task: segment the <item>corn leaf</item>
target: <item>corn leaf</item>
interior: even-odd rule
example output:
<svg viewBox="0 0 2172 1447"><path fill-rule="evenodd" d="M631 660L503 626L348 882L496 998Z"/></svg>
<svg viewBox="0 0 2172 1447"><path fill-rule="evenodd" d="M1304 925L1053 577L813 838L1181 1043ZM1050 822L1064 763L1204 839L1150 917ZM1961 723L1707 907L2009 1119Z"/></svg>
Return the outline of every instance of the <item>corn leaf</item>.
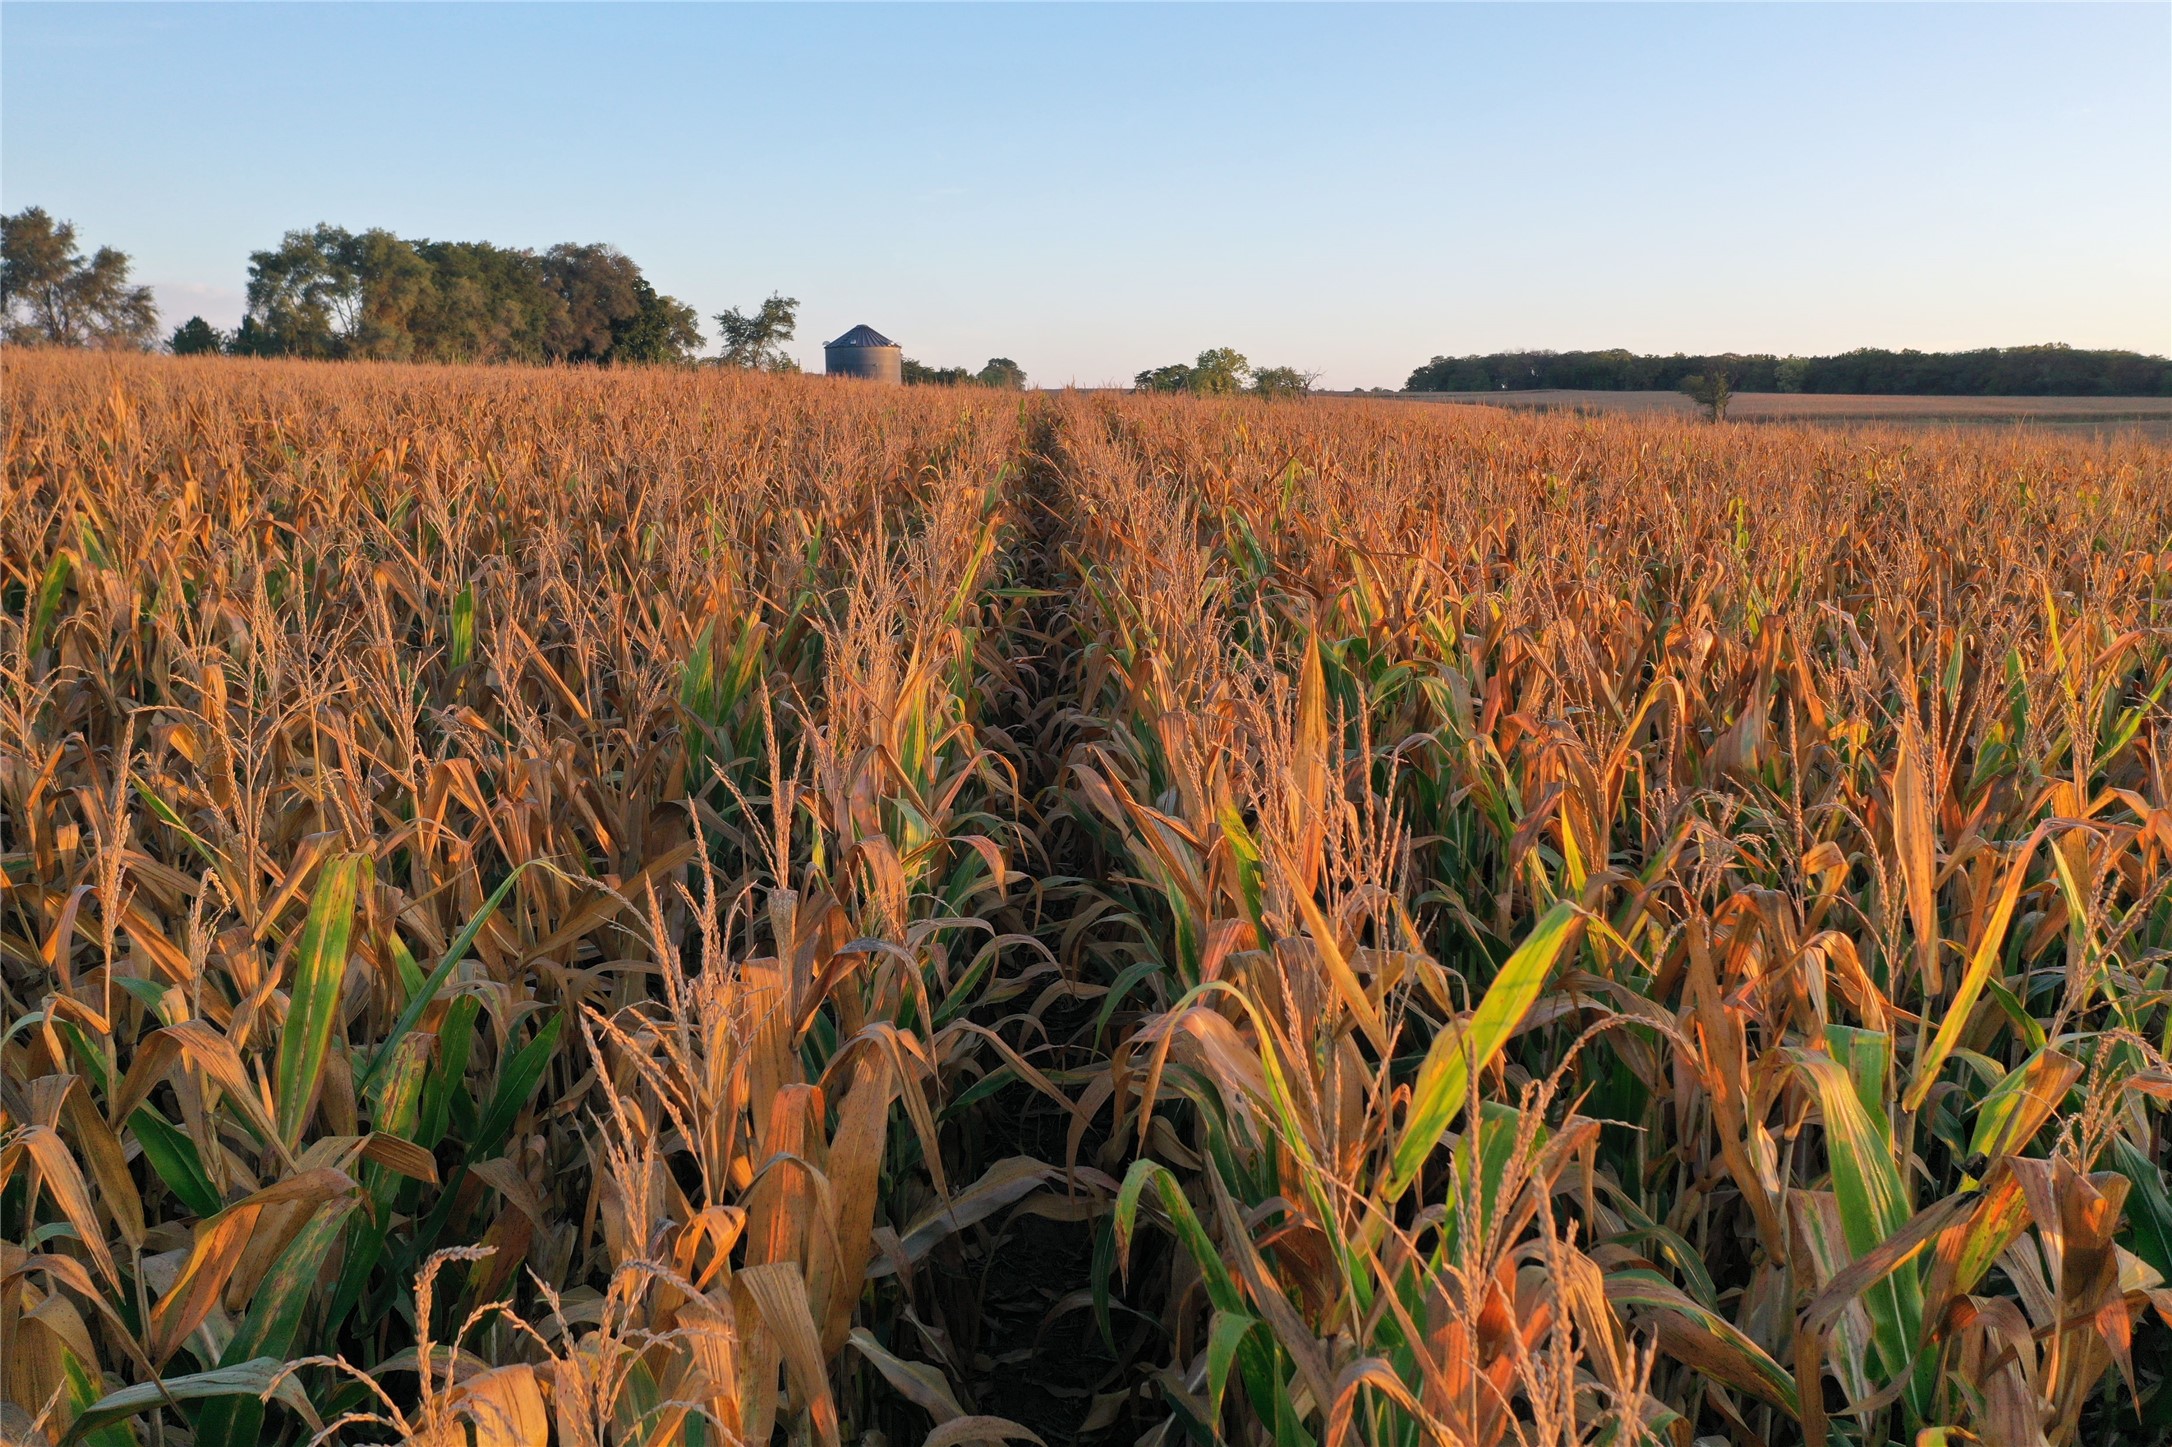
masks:
<svg viewBox="0 0 2172 1447"><path fill-rule="evenodd" d="M291 1149L298 1145L321 1080L340 1009L340 997L345 983L349 941L358 891L367 888L373 875L370 856L352 853L324 864L309 910L292 977L288 1012L276 1059L276 1119L282 1141Z"/></svg>
<svg viewBox="0 0 2172 1447"><path fill-rule="evenodd" d="M300 1414L313 1430L321 1430L323 1424L294 1376L284 1374L283 1363L270 1357L264 1357L207 1371L138 1384L109 1393L79 1415L59 1444L65 1447L94 1430L169 1404L237 1396L257 1398L274 1396Z"/></svg>
<svg viewBox="0 0 2172 1447"><path fill-rule="evenodd" d="M1420 1069L1405 1125L1395 1149L1385 1194L1388 1201L1399 1199L1409 1188L1428 1157L1464 1107L1473 1075L1492 1062L1540 994L1559 954L1571 938L1582 914L1574 902L1565 900L1555 904L1505 962L1468 1022L1443 1029L1433 1042Z"/></svg>

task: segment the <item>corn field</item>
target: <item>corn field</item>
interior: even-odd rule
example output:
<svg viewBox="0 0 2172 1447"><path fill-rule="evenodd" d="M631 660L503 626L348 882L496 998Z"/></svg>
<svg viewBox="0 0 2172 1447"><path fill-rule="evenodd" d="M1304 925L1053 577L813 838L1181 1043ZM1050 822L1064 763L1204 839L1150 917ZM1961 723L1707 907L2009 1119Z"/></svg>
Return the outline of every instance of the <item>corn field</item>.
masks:
<svg viewBox="0 0 2172 1447"><path fill-rule="evenodd" d="M1343 1447L2164 1444L2172 1413L2172 449L2135 438L1700 424L1362 403L1003 394L718 372L532 371L9 354L0 577L0 1438L63 1447L419 1442L435 1447L947 1447L1002 1442Z"/></svg>

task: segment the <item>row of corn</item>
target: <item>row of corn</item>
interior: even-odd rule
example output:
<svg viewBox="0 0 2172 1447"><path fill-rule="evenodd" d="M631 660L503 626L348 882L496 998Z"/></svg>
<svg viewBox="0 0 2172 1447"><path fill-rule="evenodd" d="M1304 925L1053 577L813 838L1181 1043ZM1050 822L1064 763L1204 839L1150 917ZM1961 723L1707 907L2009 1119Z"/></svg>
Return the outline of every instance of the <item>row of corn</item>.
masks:
<svg viewBox="0 0 2172 1447"><path fill-rule="evenodd" d="M2172 1218L2165 1187L2172 811L2167 775L2172 485L2155 450L2085 451L2015 436L1968 445L1769 430L1727 437L1617 422L1408 425L1406 413L1075 403L1066 423L1095 706L1112 722L1073 754L1078 803L1122 868L1157 967L1125 981L1148 1014L1110 1060L1110 1107L1135 1145L1115 1219L1120 1261L1152 1220L1184 1258L1164 1270L1172 1429L1272 1443L1688 1440L2019 1443L2163 1439Z"/></svg>

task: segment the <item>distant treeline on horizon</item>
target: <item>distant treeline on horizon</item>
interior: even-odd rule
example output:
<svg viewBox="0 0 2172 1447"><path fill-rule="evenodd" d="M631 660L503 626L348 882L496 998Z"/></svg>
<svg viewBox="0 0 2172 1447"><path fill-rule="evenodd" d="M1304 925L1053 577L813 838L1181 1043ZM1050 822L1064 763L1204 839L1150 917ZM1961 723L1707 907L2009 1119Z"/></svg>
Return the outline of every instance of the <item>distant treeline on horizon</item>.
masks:
<svg viewBox="0 0 2172 1447"><path fill-rule="evenodd" d="M1675 390L1684 379L1724 370L1734 391L1909 395L2172 396L2172 360L2128 351L2078 349L2059 344L1951 352L1897 351L1867 348L1824 357L1725 354L1652 356L1616 349L1597 351L1534 351L1434 358L1412 372L1405 389L1415 392L1465 392L1550 389L1628 391Z"/></svg>

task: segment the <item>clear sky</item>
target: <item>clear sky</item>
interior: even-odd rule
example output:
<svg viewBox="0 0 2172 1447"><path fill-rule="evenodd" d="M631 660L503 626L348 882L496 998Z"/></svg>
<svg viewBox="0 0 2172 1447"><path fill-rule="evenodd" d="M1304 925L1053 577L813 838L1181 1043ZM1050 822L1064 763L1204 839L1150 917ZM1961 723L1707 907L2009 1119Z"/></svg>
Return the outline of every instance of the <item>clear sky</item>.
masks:
<svg viewBox="0 0 2172 1447"><path fill-rule="evenodd" d="M42 206L133 256L168 317L238 321L249 252L313 222L524 246L609 240L704 315L781 290L802 300L797 355L819 367L820 341L864 320L935 365L1013 356L1037 383L1101 383L1217 345L1323 373L1326 386L1397 385L1430 355L1525 347L1817 353L1864 345L1942 348L2054 341L2172 353L2172 5L730 6L660 5L49 5L10 0L0 8L0 207Z"/></svg>

